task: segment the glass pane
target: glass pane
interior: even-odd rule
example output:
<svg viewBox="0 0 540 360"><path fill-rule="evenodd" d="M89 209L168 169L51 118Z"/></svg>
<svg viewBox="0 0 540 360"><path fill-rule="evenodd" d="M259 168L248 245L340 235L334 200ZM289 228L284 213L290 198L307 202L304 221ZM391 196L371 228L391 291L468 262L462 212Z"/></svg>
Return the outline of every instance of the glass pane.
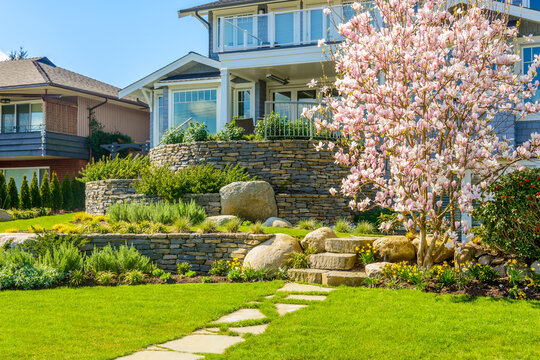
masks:
<svg viewBox="0 0 540 360"><path fill-rule="evenodd" d="M294 41L294 17L293 13L285 13L283 14L277 14L275 17L275 40L276 44L292 44Z"/></svg>
<svg viewBox="0 0 540 360"><path fill-rule="evenodd" d="M297 94L298 101L301 102L316 102L317 100L317 95L316 90L299 90Z"/></svg>
<svg viewBox="0 0 540 360"><path fill-rule="evenodd" d="M12 133L16 131L15 114L15 106L13 105L5 105L7 106L2 106L2 132L5 133Z"/></svg>
<svg viewBox="0 0 540 360"><path fill-rule="evenodd" d="M250 107L250 91L248 90L238 91L238 117L243 118L248 118L251 116Z"/></svg>
<svg viewBox="0 0 540 360"><path fill-rule="evenodd" d="M318 41L318 40L323 38L323 31L322 27L323 17L323 13L321 9L317 10L314 10L310 11L310 36L309 40L314 41L312 42Z"/></svg>
<svg viewBox="0 0 540 360"><path fill-rule="evenodd" d="M249 36L249 35L253 35L253 17L249 16L245 16L247 17L241 17L237 19L237 44L243 46L244 44L244 32L247 32L248 36L247 37L248 44L253 44L253 36Z"/></svg>
<svg viewBox="0 0 540 360"><path fill-rule="evenodd" d="M33 174L33 171L37 171L37 169L15 168L11 168L13 169L5 169L4 172L6 180L6 182L9 181L9 178L12 177L14 178L18 191L19 190L22 183L23 177L25 174L29 183L30 182L32 178Z"/></svg>
<svg viewBox="0 0 540 360"><path fill-rule="evenodd" d="M212 100L204 100L206 91L203 90L199 91L184 91L186 102L175 102L173 110L174 113L173 126L177 126L182 124L191 117L196 122L205 123L210 133L215 133L217 126L216 122L217 114L217 102L215 99L216 90L210 90L210 97L215 98Z"/></svg>
<svg viewBox="0 0 540 360"><path fill-rule="evenodd" d="M43 104L39 103L41 104L32 104L31 107L31 127L32 127L31 131L39 131L42 129L43 125Z"/></svg>
<svg viewBox="0 0 540 360"><path fill-rule="evenodd" d="M17 105L17 128L18 132L27 132L31 131L30 120L30 105L28 104L24 104L22 105Z"/></svg>
<svg viewBox="0 0 540 360"><path fill-rule="evenodd" d="M274 92L273 97L273 101L291 101L291 92Z"/></svg>
<svg viewBox="0 0 540 360"><path fill-rule="evenodd" d="M274 104L274 112L278 113L282 116L284 116L290 119L291 117L291 104L286 103L291 101L291 92L274 92L273 97L275 102L286 102L284 103L280 103Z"/></svg>

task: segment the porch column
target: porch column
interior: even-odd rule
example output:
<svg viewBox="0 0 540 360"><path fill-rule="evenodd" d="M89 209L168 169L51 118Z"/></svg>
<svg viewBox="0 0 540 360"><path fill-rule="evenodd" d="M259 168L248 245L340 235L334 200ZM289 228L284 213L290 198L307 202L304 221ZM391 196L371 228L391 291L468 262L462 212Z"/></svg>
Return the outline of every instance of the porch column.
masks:
<svg viewBox="0 0 540 360"><path fill-rule="evenodd" d="M220 110L219 115L217 121L217 129L218 131L222 129L226 123L230 122L231 110L231 102L230 79L230 74L228 69L224 68L220 70L221 78L220 103Z"/></svg>

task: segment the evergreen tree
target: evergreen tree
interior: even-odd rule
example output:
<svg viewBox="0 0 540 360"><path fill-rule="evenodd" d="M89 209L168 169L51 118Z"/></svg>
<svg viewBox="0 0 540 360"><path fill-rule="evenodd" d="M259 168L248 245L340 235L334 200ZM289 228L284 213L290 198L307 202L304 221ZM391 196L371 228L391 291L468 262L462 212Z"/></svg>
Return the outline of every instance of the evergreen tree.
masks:
<svg viewBox="0 0 540 360"><path fill-rule="evenodd" d="M5 204L5 209L11 209L11 198L9 194L10 193L6 193Z"/></svg>
<svg viewBox="0 0 540 360"><path fill-rule="evenodd" d="M49 177L47 171L46 171L43 176L42 183L40 189L40 193L42 202L42 206L49 208L53 207L52 206L52 203Z"/></svg>
<svg viewBox="0 0 540 360"><path fill-rule="evenodd" d="M66 174L63 179L61 186L62 194L62 208L65 210L71 210L73 207L73 193L72 189L71 182L68 175Z"/></svg>
<svg viewBox="0 0 540 360"><path fill-rule="evenodd" d="M60 183L57 174L53 172L50 188L51 194L52 210L56 211L62 208L62 193Z"/></svg>
<svg viewBox="0 0 540 360"><path fill-rule="evenodd" d="M10 199L9 208L13 209L14 208L18 208L19 206L19 198L17 189L15 181L13 177L10 177L7 187L7 192L9 196Z"/></svg>
<svg viewBox="0 0 540 360"><path fill-rule="evenodd" d="M81 210L84 209L85 205L85 187L84 183L80 180L74 177L73 176L72 184L73 200L73 204L74 208Z"/></svg>
<svg viewBox="0 0 540 360"><path fill-rule="evenodd" d="M31 203L29 187L28 181L26 175L24 175L23 178L21 185L20 192L19 201L19 205L21 209L26 210L31 208Z"/></svg>
<svg viewBox="0 0 540 360"><path fill-rule="evenodd" d="M4 171L0 171L0 208L7 208L6 205L6 201L7 193L5 176L3 172Z"/></svg>
<svg viewBox="0 0 540 360"><path fill-rule="evenodd" d="M35 208L39 208L43 205L42 204L41 196L38 184L38 179L36 171L35 172L34 170L32 179L30 185L30 192L31 206Z"/></svg>

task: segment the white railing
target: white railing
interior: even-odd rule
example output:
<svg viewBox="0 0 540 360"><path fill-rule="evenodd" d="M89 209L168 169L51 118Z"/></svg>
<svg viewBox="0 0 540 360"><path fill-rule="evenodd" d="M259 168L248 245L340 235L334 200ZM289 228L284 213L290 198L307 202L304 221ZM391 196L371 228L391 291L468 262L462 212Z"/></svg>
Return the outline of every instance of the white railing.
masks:
<svg viewBox="0 0 540 360"><path fill-rule="evenodd" d="M337 25L349 19L355 14L350 5L328 7L332 12L326 16L324 7L285 11L262 14L236 16L232 17L222 17L218 19L218 52L234 51L259 48L272 48L280 46L303 45L315 44L322 39L329 42L343 40L337 30ZM373 11L374 7L372 2L365 2L365 10ZM376 11L374 13L379 23L381 18Z"/></svg>

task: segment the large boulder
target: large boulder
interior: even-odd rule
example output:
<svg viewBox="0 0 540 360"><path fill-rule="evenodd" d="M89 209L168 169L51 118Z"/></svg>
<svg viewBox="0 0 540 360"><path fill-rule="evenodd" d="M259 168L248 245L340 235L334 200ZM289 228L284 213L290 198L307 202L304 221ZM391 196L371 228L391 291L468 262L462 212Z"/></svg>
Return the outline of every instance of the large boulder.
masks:
<svg viewBox="0 0 540 360"><path fill-rule="evenodd" d="M408 238L404 236L390 236L376 239L373 246L377 256L384 261L393 262L411 261L415 259L416 254L414 246Z"/></svg>
<svg viewBox="0 0 540 360"><path fill-rule="evenodd" d="M316 253L325 252L325 245L326 239L337 238L337 235L333 231L333 230L328 227L322 227L307 234L301 242L302 248L306 250L310 248L314 249Z"/></svg>
<svg viewBox="0 0 540 360"><path fill-rule="evenodd" d="M22 245L27 241L35 239L37 235L33 233L0 233L0 248L4 247L8 244L12 247L17 247Z"/></svg>
<svg viewBox="0 0 540 360"><path fill-rule="evenodd" d="M365 271L368 277L369 276L375 276L380 275L384 272L383 271L386 266L391 265L391 263L387 262L377 262L375 263L366 264L365 267Z"/></svg>
<svg viewBox="0 0 540 360"><path fill-rule="evenodd" d="M455 267L457 268L470 262L475 262L475 256L478 250L479 250L477 246L471 242L469 242L459 248L459 251L455 251L454 258Z"/></svg>
<svg viewBox="0 0 540 360"><path fill-rule="evenodd" d="M271 227L289 228L293 227L291 223L284 219L277 217L270 217L264 222L264 226Z"/></svg>
<svg viewBox="0 0 540 360"><path fill-rule="evenodd" d="M243 266L252 268L257 270L262 268L277 269L285 266L291 253L296 252L303 252L296 238L286 234L276 234L273 238L255 247L249 251L244 259Z"/></svg>
<svg viewBox="0 0 540 360"><path fill-rule="evenodd" d="M4 222L13 220L12 214L11 216L6 210L2 209L0 209L0 222Z"/></svg>
<svg viewBox="0 0 540 360"><path fill-rule="evenodd" d="M450 249L446 246L442 246L442 250L437 254L433 260L433 263L437 264L449 259L453 258L455 250L453 246ZM415 248L415 252L417 253L420 245L420 238L416 237L412 242ZM438 240L435 246L434 255L438 250L443 241ZM427 245L430 246L433 241L433 236L427 236Z"/></svg>
<svg viewBox="0 0 540 360"><path fill-rule="evenodd" d="M220 189L221 206L223 215L235 215L243 219L251 221L264 221L270 217L277 217L277 205L275 200L274 191L270 184L264 181L250 181L248 182L235 182L225 186Z"/></svg>
<svg viewBox="0 0 540 360"><path fill-rule="evenodd" d="M216 216L212 216L205 218L209 221L211 221L217 226L222 226L229 222L230 221L236 219L238 219L238 217L233 215L218 215Z"/></svg>

